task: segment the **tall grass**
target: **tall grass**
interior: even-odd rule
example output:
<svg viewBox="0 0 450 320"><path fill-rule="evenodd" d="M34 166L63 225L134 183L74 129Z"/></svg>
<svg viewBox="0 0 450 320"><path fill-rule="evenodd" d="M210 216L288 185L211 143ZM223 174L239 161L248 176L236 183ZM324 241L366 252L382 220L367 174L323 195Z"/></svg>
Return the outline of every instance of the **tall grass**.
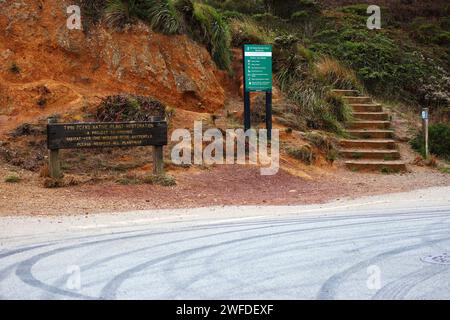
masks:
<svg viewBox="0 0 450 320"><path fill-rule="evenodd" d="M203 43L205 43L213 58L219 68L230 71L231 67L231 53L230 49L231 43L231 36L228 24L226 22L220 13L210 6L202 3L195 2L193 5L193 16L194 24L190 27L194 29L199 28L194 33L198 35Z"/></svg>
<svg viewBox="0 0 450 320"><path fill-rule="evenodd" d="M239 47L245 44L272 44L275 38L274 34L270 30L266 30L262 28L251 19L249 18L243 18L241 19L232 19L229 23L231 32L232 40L232 45L235 47Z"/></svg>
<svg viewBox="0 0 450 320"><path fill-rule="evenodd" d="M319 59L315 64L315 69L318 77L326 83L336 89L356 89L360 90L362 86L361 85L354 71L347 67L337 60L326 56Z"/></svg>
<svg viewBox="0 0 450 320"><path fill-rule="evenodd" d="M150 24L153 30L168 34L174 34L179 32L181 28L181 21L179 15L174 6L173 2L169 0L108 0L104 12L104 19L108 25L117 29L122 29L126 24L130 24L137 20L141 20Z"/></svg>

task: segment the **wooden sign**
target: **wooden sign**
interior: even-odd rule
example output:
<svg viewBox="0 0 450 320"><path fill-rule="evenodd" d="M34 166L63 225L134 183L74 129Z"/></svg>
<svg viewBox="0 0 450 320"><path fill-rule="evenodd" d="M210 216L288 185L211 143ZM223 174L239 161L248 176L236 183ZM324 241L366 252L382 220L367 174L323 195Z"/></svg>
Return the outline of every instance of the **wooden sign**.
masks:
<svg viewBox="0 0 450 320"><path fill-rule="evenodd" d="M50 151L49 162L50 175L54 178L62 177L58 155L59 149L86 148L124 147L153 146L153 151L154 173L160 174L163 170L163 154L162 150L163 146L168 144L167 136L168 132L167 121L157 118L153 121L143 122L139 122L81 123L56 123L54 118L49 118L47 129L47 146Z"/></svg>
<svg viewBox="0 0 450 320"><path fill-rule="evenodd" d="M107 147L128 147L158 145L167 145L167 123L163 121L157 122L132 122L110 123L81 123L59 124L48 124L47 131L47 135L48 149L90 148Z"/></svg>

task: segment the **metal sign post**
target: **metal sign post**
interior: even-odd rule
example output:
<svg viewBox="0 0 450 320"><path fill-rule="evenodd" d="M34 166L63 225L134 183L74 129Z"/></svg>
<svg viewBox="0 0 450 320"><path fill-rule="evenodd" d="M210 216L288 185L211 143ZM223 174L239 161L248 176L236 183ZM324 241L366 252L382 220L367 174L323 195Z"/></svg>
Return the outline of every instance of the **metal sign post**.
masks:
<svg viewBox="0 0 450 320"><path fill-rule="evenodd" d="M244 90L244 127L246 132L251 126L251 107L250 92L266 92L266 127L268 134L268 139L271 140L272 122L272 45L243 45L243 52Z"/></svg>
<svg viewBox="0 0 450 320"><path fill-rule="evenodd" d="M427 160L429 156L429 128L428 130L429 124L429 109L427 108L423 108L422 111L422 127L424 136L425 152L425 156Z"/></svg>

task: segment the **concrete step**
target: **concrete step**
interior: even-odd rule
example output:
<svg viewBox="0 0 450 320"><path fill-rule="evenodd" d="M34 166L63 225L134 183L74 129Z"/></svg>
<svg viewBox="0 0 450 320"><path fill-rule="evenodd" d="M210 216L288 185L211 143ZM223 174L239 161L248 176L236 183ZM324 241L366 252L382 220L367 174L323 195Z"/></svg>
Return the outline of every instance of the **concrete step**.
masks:
<svg viewBox="0 0 450 320"><path fill-rule="evenodd" d="M345 96L343 97L348 103L353 104L361 104L372 103L372 99L371 97L363 96Z"/></svg>
<svg viewBox="0 0 450 320"><path fill-rule="evenodd" d="M396 145L394 140L390 139L373 139L369 140L359 139L344 139L340 141L340 146L344 149L372 149L385 150L390 149L388 150L396 149Z"/></svg>
<svg viewBox="0 0 450 320"><path fill-rule="evenodd" d="M345 162L345 164L350 170L357 171L369 171L387 173L395 173L402 172L406 171L406 165L403 161L397 160L386 161L378 160L350 160Z"/></svg>
<svg viewBox="0 0 450 320"><path fill-rule="evenodd" d="M353 114L356 119L363 120L386 121L389 120L389 114L384 112L354 112Z"/></svg>
<svg viewBox="0 0 450 320"><path fill-rule="evenodd" d="M355 104L350 104L354 112L383 112L383 108L381 104L369 104L353 103Z"/></svg>
<svg viewBox="0 0 450 320"><path fill-rule="evenodd" d="M389 129L391 124L390 121L369 121L365 120L367 121L354 121L348 124L348 129L354 129L352 130L363 129L381 129L379 130L385 129Z"/></svg>
<svg viewBox="0 0 450 320"><path fill-rule="evenodd" d="M331 92L340 96L357 96L359 93L359 91L355 90L336 89L330 91L333 91Z"/></svg>
<svg viewBox="0 0 450 320"><path fill-rule="evenodd" d="M340 152L341 156L348 159L380 159L388 161L389 160L396 160L400 159L400 154L398 150L392 149L342 149L338 152Z"/></svg>
<svg viewBox="0 0 450 320"><path fill-rule="evenodd" d="M378 130L373 129L369 130L347 130L347 131L352 137L366 139L388 139L392 138L394 134L394 130Z"/></svg>

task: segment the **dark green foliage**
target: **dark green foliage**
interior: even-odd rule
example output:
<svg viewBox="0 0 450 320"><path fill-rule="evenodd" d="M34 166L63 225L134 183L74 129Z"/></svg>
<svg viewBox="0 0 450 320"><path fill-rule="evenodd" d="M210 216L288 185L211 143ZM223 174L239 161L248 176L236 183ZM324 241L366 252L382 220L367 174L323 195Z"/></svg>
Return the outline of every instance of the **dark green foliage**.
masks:
<svg viewBox="0 0 450 320"><path fill-rule="evenodd" d="M19 74L21 71L20 67L16 64L18 63L12 62L9 68L9 70L10 72L15 74Z"/></svg>
<svg viewBox="0 0 450 320"><path fill-rule="evenodd" d="M220 13L210 6L200 3L193 3L192 9L192 16L186 16L189 23L190 29L195 38L206 45L214 60L219 68L230 71L231 66L231 53L230 49L231 43L231 36L228 24L226 22Z"/></svg>
<svg viewBox="0 0 450 320"><path fill-rule="evenodd" d="M166 187L170 186L174 186L177 184L175 178L169 175L164 175L166 174L161 175L157 175L153 174L148 176L144 178L143 182L147 184L157 185L166 186Z"/></svg>
<svg viewBox="0 0 450 320"><path fill-rule="evenodd" d="M5 182L8 183L16 183L20 182L21 178L17 175L15 174L11 174L7 176L4 179Z"/></svg>
<svg viewBox="0 0 450 320"><path fill-rule="evenodd" d="M247 18L242 19L232 19L229 23L231 31L232 43L233 47L240 47L245 44L269 44L273 43L272 33L269 31L261 27L251 19Z"/></svg>
<svg viewBox="0 0 450 320"><path fill-rule="evenodd" d="M430 153L448 160L450 161L450 124L446 123L440 123L438 124L434 124L429 126L429 143ZM423 155L425 154L424 147L424 140L423 133L419 133L411 142L412 147Z"/></svg>
<svg viewBox="0 0 450 320"><path fill-rule="evenodd" d="M410 26L411 32L414 38L418 41L424 44L432 43L440 46L450 45L450 26L446 23L449 18L448 17L439 21L431 21L424 18L417 18L412 22Z"/></svg>
<svg viewBox="0 0 450 320"><path fill-rule="evenodd" d="M247 1L239 0L204 0L205 3L219 9L223 11L233 11L249 15L254 14L261 13L265 12L264 1L260 0L245 0Z"/></svg>
<svg viewBox="0 0 450 320"><path fill-rule="evenodd" d="M304 11L311 15L316 14L320 12L319 2L314 0L287 0L279 1L277 0L267 1L267 2L271 2L271 7L274 14L281 17L286 18L291 18L293 12Z"/></svg>
<svg viewBox="0 0 450 320"><path fill-rule="evenodd" d="M92 25L97 23L101 18L103 14L104 10L106 6L107 0L77 0L78 4L80 5L82 16L83 31L88 31Z"/></svg>
<svg viewBox="0 0 450 320"><path fill-rule="evenodd" d="M296 147L288 146L286 149L287 153L291 156L301 161L306 164L310 165L315 161L316 157L313 151L310 146L306 145L305 145L298 148Z"/></svg>
<svg viewBox="0 0 450 320"><path fill-rule="evenodd" d="M326 135L318 133L311 132L306 134L305 138L313 145L320 150L327 153L328 152L334 150L336 150L336 147L337 143L335 139Z"/></svg>
<svg viewBox="0 0 450 320"><path fill-rule="evenodd" d="M165 106L159 101L153 98L149 97L130 95L118 95L114 96L109 96L104 98L97 109L96 118L97 121L106 122L135 121L149 121L153 116L160 117L164 117L165 113Z"/></svg>
<svg viewBox="0 0 450 320"><path fill-rule="evenodd" d="M181 22L177 11L176 11L172 1L166 0L108 0L104 9L106 22L111 26L121 30L125 25L130 24L135 20L138 19L149 23L154 30L167 34L174 34L179 32L181 28Z"/></svg>
<svg viewBox="0 0 450 320"><path fill-rule="evenodd" d="M353 113L352 109L349 104L345 102L345 100L341 96L330 93L329 93L325 99L326 102L328 103L330 112L334 117L336 119L340 122L344 122L345 123L351 121L353 118Z"/></svg>
<svg viewBox="0 0 450 320"><path fill-rule="evenodd" d="M417 90L417 80L426 74L426 67L422 60L420 55L413 51L407 51L401 48L390 38L384 33L380 32L374 33L367 29L344 28L343 30L326 30L316 35L316 39L317 43L313 45L313 49L319 52L328 54L346 63L355 70L367 88L374 93L381 93L385 95L396 95L402 92L407 91L412 92Z"/></svg>

